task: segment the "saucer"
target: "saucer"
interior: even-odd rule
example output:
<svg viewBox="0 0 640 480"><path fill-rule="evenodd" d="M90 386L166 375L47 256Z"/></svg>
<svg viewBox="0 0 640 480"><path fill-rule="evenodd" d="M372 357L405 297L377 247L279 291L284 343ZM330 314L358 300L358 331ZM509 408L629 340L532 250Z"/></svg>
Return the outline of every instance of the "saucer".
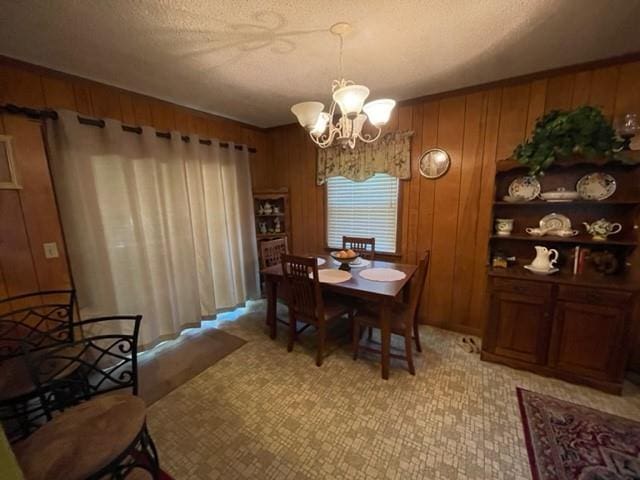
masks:
<svg viewBox="0 0 640 480"><path fill-rule="evenodd" d="M543 270L537 269L533 267L530 265L525 265L524 268L530 271L535 274L544 275L549 275L557 272L560 270L557 268L552 268L548 270Z"/></svg>

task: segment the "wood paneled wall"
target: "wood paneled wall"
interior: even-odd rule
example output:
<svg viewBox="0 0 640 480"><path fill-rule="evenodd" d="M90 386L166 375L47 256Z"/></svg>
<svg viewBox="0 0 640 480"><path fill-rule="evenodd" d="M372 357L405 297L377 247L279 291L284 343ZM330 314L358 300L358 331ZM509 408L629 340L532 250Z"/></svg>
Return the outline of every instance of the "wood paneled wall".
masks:
<svg viewBox="0 0 640 480"><path fill-rule="evenodd" d="M39 123L25 118L11 115L3 115L0 119L0 132L14 136L15 159L23 184L23 190L0 190L0 298L38 290L61 288L68 288L71 283L60 225ZM195 133L204 138L213 138L248 145L257 149L257 153L251 155L252 163L258 165L266 163L266 134L258 128L113 87L6 58L0 56L0 104L9 103L32 108L62 108L76 111L87 116L117 119L127 124L152 126L160 131L176 130L186 134ZM57 242L61 258L45 259L42 243Z"/></svg>
<svg viewBox="0 0 640 480"><path fill-rule="evenodd" d="M491 208L496 161L510 156L515 146L526 138L538 117L552 109L575 107L584 104L599 105L609 117L626 112L640 112L640 61L634 61L597 67L593 66L519 80L405 103L398 108L386 130L413 130L412 149L412 179L401 183L399 249L403 262L415 262L418 254L426 248L432 251L428 282L419 314L422 322L470 333L481 334L485 313L486 264L488 255L488 235L492 227ZM292 227L292 249L297 252L317 252L325 248L325 189L315 185L316 150L303 129L296 124L273 129L268 132L269 158L255 170L269 187L287 186L291 193ZM437 180L427 180L419 174L417 160L421 152L433 147L444 148L451 156L452 163L449 173Z"/></svg>

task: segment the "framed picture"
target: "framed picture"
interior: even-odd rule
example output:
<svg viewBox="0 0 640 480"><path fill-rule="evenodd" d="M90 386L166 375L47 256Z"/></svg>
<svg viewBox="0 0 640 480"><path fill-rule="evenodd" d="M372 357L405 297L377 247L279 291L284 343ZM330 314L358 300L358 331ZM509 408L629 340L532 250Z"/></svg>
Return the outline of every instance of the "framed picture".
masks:
<svg viewBox="0 0 640 480"><path fill-rule="evenodd" d="M18 177L16 166L14 159L12 145L12 136L0 135L0 189L20 189L21 187Z"/></svg>
<svg viewBox="0 0 640 480"><path fill-rule="evenodd" d="M419 168L421 175L429 179L436 179L444 175L448 170L450 166L450 158L447 152L441 149L430 149L423 153L419 160Z"/></svg>

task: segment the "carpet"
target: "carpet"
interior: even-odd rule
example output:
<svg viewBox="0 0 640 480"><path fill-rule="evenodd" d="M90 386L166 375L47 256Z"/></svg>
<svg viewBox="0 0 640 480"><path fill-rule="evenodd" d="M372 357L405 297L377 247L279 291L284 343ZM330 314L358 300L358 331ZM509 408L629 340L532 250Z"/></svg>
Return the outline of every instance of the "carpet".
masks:
<svg viewBox="0 0 640 480"><path fill-rule="evenodd" d="M640 423L635 421L545 395L518 388L517 393L533 480L640 480Z"/></svg>
<svg viewBox="0 0 640 480"><path fill-rule="evenodd" d="M144 399L148 406L163 397L176 388L197 375L246 343L243 339L213 327L186 331L176 339L163 343L149 352L145 352L139 359L138 371L139 375L139 395Z"/></svg>

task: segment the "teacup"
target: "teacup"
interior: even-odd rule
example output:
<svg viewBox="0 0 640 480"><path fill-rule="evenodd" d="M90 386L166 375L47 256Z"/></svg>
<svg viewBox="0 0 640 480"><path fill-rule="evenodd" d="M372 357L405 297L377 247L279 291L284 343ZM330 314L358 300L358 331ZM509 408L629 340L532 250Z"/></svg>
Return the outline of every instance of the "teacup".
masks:
<svg viewBox="0 0 640 480"><path fill-rule="evenodd" d="M505 218L495 218L495 226L496 234L502 236L509 236L513 230L514 224L514 220Z"/></svg>

